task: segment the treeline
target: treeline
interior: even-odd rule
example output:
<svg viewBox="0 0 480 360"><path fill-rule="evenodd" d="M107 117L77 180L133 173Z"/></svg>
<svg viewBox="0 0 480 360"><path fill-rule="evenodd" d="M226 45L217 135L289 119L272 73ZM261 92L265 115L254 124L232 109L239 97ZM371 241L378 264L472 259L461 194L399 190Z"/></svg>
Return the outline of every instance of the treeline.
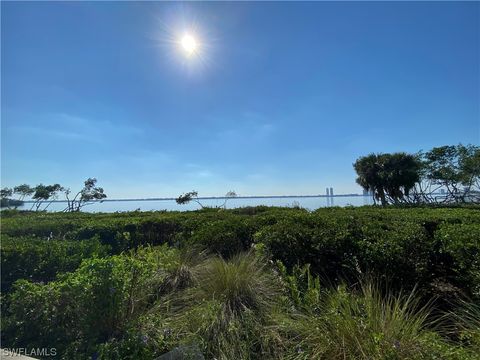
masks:
<svg viewBox="0 0 480 360"><path fill-rule="evenodd" d="M10 188L4 188L0 190L0 195L1 207L14 208L24 205L26 200L32 201L32 205L30 209L36 211L43 210L47 210L49 206L63 194L67 203L66 208L62 211L67 212L73 212L80 211L82 207L90 204L94 201L101 201L107 197L102 188L96 185L98 179L92 178L88 178L84 183L84 187L78 192L73 194L69 188L64 187L59 184L47 185L40 184L34 187L24 184ZM16 196L16 198L11 197Z"/></svg>
<svg viewBox="0 0 480 360"><path fill-rule="evenodd" d="M390 204L421 204L444 203L480 203L480 146L458 144L454 146L448 146L436 147L427 152L420 152L415 154L399 153L389 153L371 154L359 158L353 165L358 176L356 182L365 190L373 194L374 203L378 202L383 205Z"/></svg>

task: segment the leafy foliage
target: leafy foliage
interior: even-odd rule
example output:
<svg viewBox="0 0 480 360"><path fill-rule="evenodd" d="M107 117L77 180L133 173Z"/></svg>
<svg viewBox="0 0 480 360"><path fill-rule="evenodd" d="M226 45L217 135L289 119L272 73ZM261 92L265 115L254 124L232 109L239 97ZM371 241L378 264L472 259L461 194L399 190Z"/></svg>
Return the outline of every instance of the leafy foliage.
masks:
<svg viewBox="0 0 480 360"><path fill-rule="evenodd" d="M478 326L474 303L480 301L479 286L480 214L478 206L429 208L368 207L358 208L326 208L311 212L302 209L261 207L219 211L206 209L193 212L140 212L109 214L25 212L9 211L2 213L2 340L5 347L57 347L60 358L153 359L170 351L200 353L206 358L229 359L344 359L475 359L478 353ZM446 331L431 320L444 312L455 312ZM357 280L370 277L376 279L374 284ZM457 305L461 298L467 305Z"/></svg>
<svg viewBox="0 0 480 360"><path fill-rule="evenodd" d="M176 259L173 250L164 249L159 251L141 251L137 256L115 256L108 258L86 260L75 273L66 274L57 280L44 285L21 280L14 285L14 290L9 298L6 323L2 335L11 341L9 345L19 347L47 347L55 344L65 358L84 358L86 354L93 355L96 351L97 345L107 341L113 337L120 337L128 328L129 322L142 308L148 300L140 285L153 276L157 274L160 267L167 268Z"/></svg>
<svg viewBox="0 0 480 360"><path fill-rule="evenodd" d="M439 202L450 203L480 202L480 147L472 145L465 146L461 144L455 146L448 146L436 147L426 153L410 154L403 153L383 154L371 154L367 156L360 157L353 165L358 176L356 180L358 184L368 191L372 192L374 196L374 201L379 200L382 205L389 203L397 204L402 203L435 203ZM439 196L438 191L443 191Z"/></svg>
<svg viewBox="0 0 480 360"><path fill-rule="evenodd" d="M40 184L35 187L35 190L31 198L35 201L32 207L36 210L39 210L42 205L46 202L49 201L44 208L45 211L52 201L58 197L58 193L64 189L60 184L46 185Z"/></svg>
<svg viewBox="0 0 480 360"><path fill-rule="evenodd" d="M358 175L356 182L365 189L374 193L374 199L379 200L383 206L389 202L397 203L403 202L420 178L419 172L422 164L416 156L404 153L394 153L392 154L372 154L360 158L354 163L354 168Z"/></svg>
<svg viewBox="0 0 480 360"><path fill-rule="evenodd" d="M103 188L96 186L97 180L96 178L88 178L84 183L84 187L75 195L73 199L69 198L70 193L70 189L66 189L65 193L67 201L67 207L65 211L73 212L82 210L81 208L89 204L93 201L101 201L107 197L107 196L104 192Z"/></svg>
<svg viewBox="0 0 480 360"><path fill-rule="evenodd" d="M74 271L80 264L84 258L95 257L102 257L108 255L108 247L101 245L99 241L94 239L81 241L53 240L48 241L41 239L32 237L12 238L8 236L2 236L1 251L1 266L2 270L1 285L2 292L8 291L13 282L19 279L27 279L34 282L48 282L54 280L57 274Z"/></svg>
<svg viewBox="0 0 480 360"><path fill-rule="evenodd" d="M469 196L474 200L479 201L480 195L478 192L480 189L480 147L471 145L465 146L460 144L456 146L444 146L434 148L425 154L425 164L427 171L426 177L434 184L445 188L447 192L447 196L446 201L454 201L465 202ZM476 191L472 195L472 189Z"/></svg>
<svg viewBox="0 0 480 360"><path fill-rule="evenodd" d="M197 202L203 209L203 205L198 201L198 192L193 190L193 191L180 195L176 200L177 204L184 205L182 204L186 204L192 201L193 201Z"/></svg>

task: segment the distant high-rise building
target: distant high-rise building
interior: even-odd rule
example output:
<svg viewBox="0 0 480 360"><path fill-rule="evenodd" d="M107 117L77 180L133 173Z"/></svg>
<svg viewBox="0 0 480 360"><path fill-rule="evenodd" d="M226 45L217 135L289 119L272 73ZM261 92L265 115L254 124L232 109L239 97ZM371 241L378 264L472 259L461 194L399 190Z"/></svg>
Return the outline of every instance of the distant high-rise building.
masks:
<svg viewBox="0 0 480 360"><path fill-rule="evenodd" d="M331 196L335 195L333 193L333 187L330 187L330 196Z"/></svg>
<svg viewBox="0 0 480 360"><path fill-rule="evenodd" d="M329 189L327 186L326 191L326 195L328 198L329 194Z"/></svg>

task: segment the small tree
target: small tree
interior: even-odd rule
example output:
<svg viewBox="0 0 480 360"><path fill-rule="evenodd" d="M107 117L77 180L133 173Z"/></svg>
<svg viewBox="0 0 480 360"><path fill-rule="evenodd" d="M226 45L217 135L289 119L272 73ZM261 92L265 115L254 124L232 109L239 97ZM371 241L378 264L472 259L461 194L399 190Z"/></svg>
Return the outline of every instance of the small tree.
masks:
<svg viewBox="0 0 480 360"><path fill-rule="evenodd" d="M192 201L197 202L195 203L199 204L202 209L204 208L203 204L198 200L198 192L194 190L193 191L180 195L176 200L177 204L182 205L187 204Z"/></svg>
<svg viewBox="0 0 480 360"><path fill-rule="evenodd" d="M43 204L47 203L43 210L46 210L50 205L50 204L58 198L58 193L65 189L59 184L48 185L38 184L34 189L32 198L34 202L31 209L35 209L37 212Z"/></svg>
<svg viewBox="0 0 480 360"><path fill-rule="evenodd" d="M102 202L107 196L104 192L104 189L96 186L97 180L96 178L89 178L84 182L84 186L72 199L68 198L71 192L70 189L65 189L65 194L67 201L67 208L63 210L66 212L71 212L80 211L83 206L89 205L96 201Z"/></svg>
<svg viewBox="0 0 480 360"><path fill-rule="evenodd" d="M468 198L477 202L480 198L480 147L471 145L465 146L460 144L456 146L448 146L436 147L425 153L426 179L439 187L446 189L446 193L445 202L465 202Z"/></svg>
<svg viewBox="0 0 480 360"><path fill-rule="evenodd" d="M24 197L30 196L35 193L35 189L26 184L24 184L14 187L13 192L19 196L18 200L22 201L26 198Z"/></svg>
<svg viewBox="0 0 480 360"><path fill-rule="evenodd" d="M6 207L10 208L11 197L13 193L13 190L10 188L4 187L6 188L1 189L0 192L0 207Z"/></svg>
<svg viewBox="0 0 480 360"><path fill-rule="evenodd" d="M221 207L224 207L222 208L226 209L226 206L227 202L229 199L237 197L237 195L235 191L231 190L226 193L224 202Z"/></svg>
<svg viewBox="0 0 480 360"><path fill-rule="evenodd" d="M184 205L182 204L187 204L192 201L193 201L200 205L200 206L203 210L206 207L199 201L198 196L198 192L194 190L193 191L180 195L176 200L177 204ZM219 208L226 209L226 205L228 200L232 198L237 197L237 194L233 191L228 191L225 196L223 204L218 207Z"/></svg>

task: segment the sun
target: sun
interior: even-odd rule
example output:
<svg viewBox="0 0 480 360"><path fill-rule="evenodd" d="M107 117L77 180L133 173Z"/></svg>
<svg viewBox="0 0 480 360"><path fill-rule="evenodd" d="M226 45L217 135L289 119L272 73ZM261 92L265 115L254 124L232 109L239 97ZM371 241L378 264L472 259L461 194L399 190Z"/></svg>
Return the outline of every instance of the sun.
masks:
<svg viewBox="0 0 480 360"><path fill-rule="evenodd" d="M181 46L186 53L187 55L191 55L195 53L197 51L198 47L197 41L196 41L194 37L188 34L187 34L182 37L181 42L180 41Z"/></svg>

